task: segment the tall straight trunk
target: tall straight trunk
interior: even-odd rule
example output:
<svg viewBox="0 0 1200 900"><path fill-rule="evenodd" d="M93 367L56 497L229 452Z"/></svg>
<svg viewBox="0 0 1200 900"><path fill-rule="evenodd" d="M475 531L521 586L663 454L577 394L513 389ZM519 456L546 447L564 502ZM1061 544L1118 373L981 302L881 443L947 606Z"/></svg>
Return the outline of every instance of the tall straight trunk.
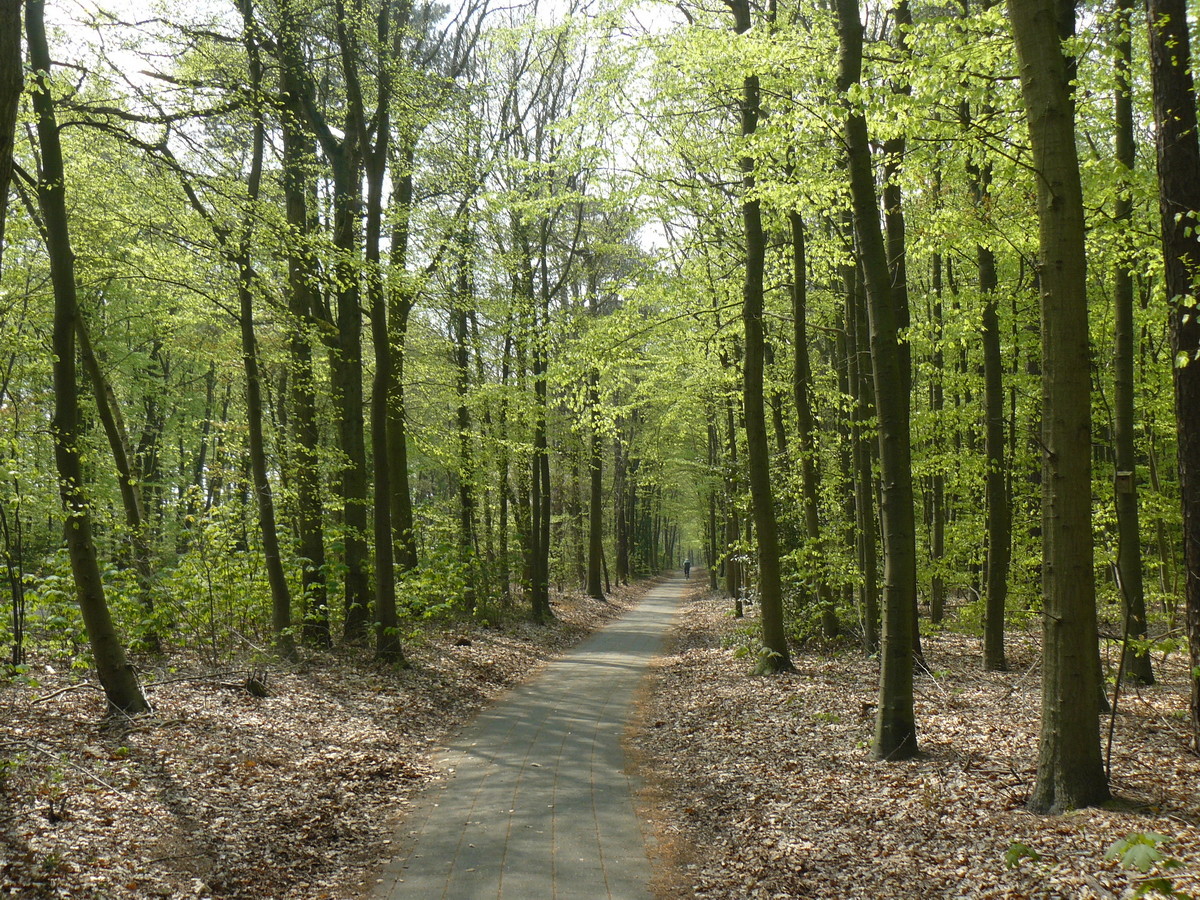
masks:
<svg viewBox="0 0 1200 900"><path fill-rule="evenodd" d="M84 489L85 481L81 455L83 438L76 367L77 292L67 210L65 176L59 132L49 83L51 64L44 23L43 0L29 0L25 9L29 57L33 72L30 86L41 163L36 190L44 224L54 298L52 337L55 408L51 423L61 498L67 513L65 537L79 604L98 676L110 708L131 714L149 709L109 612L92 532L90 506Z"/></svg>
<svg viewBox="0 0 1200 900"><path fill-rule="evenodd" d="M20 99L24 86L21 46L21 18L22 0L0 0L0 272L2 272L3 252L6 229L6 216L15 142L16 118Z"/></svg>
<svg viewBox="0 0 1200 900"><path fill-rule="evenodd" d="M1200 152L1197 138L1196 97L1191 69L1187 8L1185 0L1149 0L1151 68L1153 84L1161 226L1167 296L1172 299L1169 314L1170 337L1174 358L1173 375L1183 527L1186 614L1191 660L1191 717L1194 749L1200 752L1200 365L1197 350L1200 345L1200 321L1195 314L1197 298L1195 285L1200 266Z"/></svg>
<svg viewBox="0 0 1200 900"><path fill-rule="evenodd" d="M365 271L375 367L371 398L371 441L374 470L373 538L375 553L375 605L376 655L382 662L402 665L406 663L399 638L391 496L392 492L389 437L390 390L393 384L393 351L381 255L384 183L389 155L390 121L387 102L390 95L390 69L385 67L378 80L378 103L375 114L378 138L365 157L367 200L364 239ZM386 46L389 38L390 17L385 5L377 24L377 36L381 46Z"/></svg>
<svg viewBox="0 0 1200 900"><path fill-rule="evenodd" d="M1115 461L1114 497L1118 530L1118 565L1122 598L1126 606L1129 637L1146 640L1148 634L1145 604L1136 471L1135 438L1135 390L1134 361L1136 336L1134 320L1134 283L1128 260L1119 257L1113 273L1114 331L1114 445ZM1116 93L1114 104L1115 156L1122 169L1122 180L1128 183L1136 163L1131 79L1132 47L1131 43L1133 0L1118 0L1115 19L1114 58ZM1128 656L1128 677L1144 685L1155 682L1149 651L1135 651ZM1120 225L1128 228L1133 213L1133 200L1126 189L1117 192L1113 219Z"/></svg>
<svg viewBox="0 0 1200 900"><path fill-rule="evenodd" d="M265 565L272 602L272 630L276 651L285 658L295 657L294 637L291 632L291 594L282 560L264 433L262 383L258 360L258 345L254 322L253 291L255 274L251 262L251 236L255 212L247 210L232 258L237 267L237 285L241 347L246 384L246 406L250 473L257 502ZM254 123L251 164L247 179L247 196L251 204L256 203L260 192L265 146L264 110L259 108ZM241 0L243 20L246 26L245 47L249 64L250 86L255 92L261 89L262 65L251 23L254 17L251 0Z"/></svg>
<svg viewBox="0 0 1200 900"><path fill-rule="evenodd" d="M943 283L942 254L934 253L932 261L932 276L933 298L932 319L934 344L932 358L933 369L930 388L930 410L934 425L935 451L941 453L945 451L942 420L944 407L944 325L942 295ZM930 583L930 614L932 622L939 623L943 620L946 593L945 581L942 572L945 548L946 503L945 498L945 474L940 464L935 470L931 479L930 559L933 571Z"/></svg>
<svg viewBox="0 0 1200 900"><path fill-rule="evenodd" d="M984 642L984 668L988 671L1004 671L1008 668L1005 656L1005 612L1008 572L1011 553L1011 515L1006 484L1003 367L997 293L998 285L994 252L989 246L978 245L976 255L979 288L983 303L981 337L983 349L985 447L986 544L985 607L983 622ZM986 224L990 202L991 165L987 164L973 168L970 174L973 199L979 214Z"/></svg>
<svg viewBox="0 0 1200 900"><path fill-rule="evenodd" d="M855 229L866 285L879 436L882 497L881 514L885 548L883 624L880 685L873 753L877 759L895 760L909 757L918 752L913 701L913 659L915 639L916 557L909 420L910 406L904 355L899 337L900 314L895 305L887 254L880 222L866 121L861 112L851 111L846 118L846 138ZM863 29L856 0L837 0L838 26L840 42L838 88L844 93L861 80Z"/></svg>
<svg viewBox="0 0 1200 900"><path fill-rule="evenodd" d="M343 160L335 169L334 208L334 246L339 252L337 270L337 336L331 362L339 443L344 459L341 469L339 486L343 505L345 637L349 640L365 639L370 616L370 587L367 569L368 553L367 539L368 485L364 422L361 298L358 273L354 258L357 254L357 195L350 166Z"/></svg>
<svg viewBox="0 0 1200 900"><path fill-rule="evenodd" d="M532 375L534 391L534 414L533 451L531 458L531 487L532 581L531 588L532 614L535 621L544 622L552 618L549 602L549 571L551 504L547 424L548 412L548 365L545 330L548 325L549 306L547 297L543 297L541 308L534 315Z"/></svg>
<svg viewBox="0 0 1200 900"><path fill-rule="evenodd" d="M614 537L616 553L616 580L621 584L628 584L629 574L629 560L630 524L626 513L627 509L626 495L629 489L629 482L627 470L627 454L623 438L619 437L613 442L614 450Z"/></svg>
<svg viewBox="0 0 1200 900"><path fill-rule="evenodd" d="M502 393L497 414L497 430L500 448L497 456L498 498L498 550L499 570L497 574L500 584L501 597L506 605L512 602L512 583L508 536L508 528L510 505L510 462L507 448L508 440L508 402L506 394ZM500 386L506 392L512 367L512 335L510 329L506 331L502 356ZM508 320L511 326L511 313Z"/></svg>
<svg viewBox="0 0 1200 900"><path fill-rule="evenodd" d="M708 408L707 445L710 486L708 493L707 548L705 563L708 573L709 589L715 592L718 588L719 568L718 564L720 540L718 530L717 501L719 489L715 484L720 472L720 447L717 423L717 412L715 404L709 403Z"/></svg>
<svg viewBox="0 0 1200 900"><path fill-rule="evenodd" d="M586 589L589 595L596 599L605 599L601 578L603 557L603 474L602 441L599 418L598 373L594 371L589 375L589 401L590 423L588 438L588 556Z"/></svg>
<svg viewBox="0 0 1200 900"><path fill-rule="evenodd" d="M877 569L878 548L876 542L872 443L866 433L866 422L874 415L874 388L870 374L868 342L865 325L865 299L862 295L858 266L845 265L842 272L845 296L844 309L848 387L853 399L850 420L854 493L856 555L862 575L859 606L862 619L864 648L869 655L880 650Z"/></svg>
<svg viewBox="0 0 1200 900"><path fill-rule="evenodd" d="M737 440L733 399L725 397L727 442L726 479L725 549L726 557L725 567L726 591L735 601L735 617L740 618L744 616L744 577L740 547L741 525L737 504L740 491Z"/></svg>
<svg viewBox="0 0 1200 900"><path fill-rule="evenodd" d="M792 385L797 418L797 441L801 465L805 530L812 566L817 570L813 576L824 637L832 639L838 635L840 628L825 565L826 551L820 523L816 432L812 404L812 378L809 354L807 320L807 274L804 224L799 212L791 211L789 217L792 252L792 282L793 349L794 357Z"/></svg>
<svg viewBox="0 0 1200 900"><path fill-rule="evenodd" d="M391 300L389 311L389 330L392 359L391 373L388 388L388 457L391 514L396 566L402 572L412 571L418 564L408 458L405 370L408 326L415 298L410 287L401 279L402 283ZM414 145L410 140L397 155L393 167L392 219L396 222L392 232L389 265L393 271L404 271L407 265L414 197L413 171L415 163Z"/></svg>
<svg viewBox="0 0 1200 900"><path fill-rule="evenodd" d="M474 469L471 446L472 439L469 400L470 384L467 305L470 301L470 275L467 262L468 242L464 236L457 265L454 306L451 312L455 367L456 417L459 458L459 544L460 560L467 574L463 602L467 613L473 613L477 599L476 588L478 568L476 556Z"/></svg>
<svg viewBox="0 0 1200 900"><path fill-rule="evenodd" d="M769 673L793 670L785 631L777 524L770 475L770 458L764 406L764 274L766 243L761 220L761 204L755 192L754 157L747 155L740 160L743 182L742 213L746 256L742 316L746 343L743 365L743 403L745 419L747 467L758 560L758 583L764 652L755 671ZM746 139L755 133L760 113L760 88L757 74L744 77L740 110L742 135ZM749 0L736 0L732 5L737 33L745 33L751 26Z"/></svg>
<svg viewBox="0 0 1200 900"><path fill-rule="evenodd" d="M1072 83L1075 68L1064 52L1063 41L1074 33L1074 0L1007 0L1015 40L1032 147L1038 202L1042 336L1042 444L1043 616L1042 707L1037 778L1028 805L1033 812L1056 812L1101 803L1110 797L1100 749L1098 722L1099 677L1091 520L1090 382L1083 203L1075 141Z"/></svg>
<svg viewBox="0 0 1200 900"><path fill-rule="evenodd" d="M328 589L323 523L324 515L319 459L320 441L316 408L317 393L309 326L316 316L318 274L311 244L316 229L311 207L315 199L315 187L308 173L315 160L312 138L301 128L302 112L295 92L299 89L298 80L288 64L283 66L280 75L285 113L282 117L283 160L283 185L286 217L290 236L287 246L288 260L288 303L291 320L288 338L292 414L291 419L293 480L296 496L296 525L302 589L302 638L306 643L327 648L331 643Z"/></svg>
<svg viewBox="0 0 1200 900"><path fill-rule="evenodd" d="M319 141L332 173L332 244L337 254L334 268L336 291L336 336L331 343L330 361L332 394L340 448L344 458L338 483L343 506L344 632L348 640L362 640L368 631L370 596L367 531L369 478L364 429L362 330L359 236L363 139L368 130L359 80L357 35L343 0L334 0L337 46L347 98L340 137L317 106L316 87L311 81L300 44L302 11L295 8L295 0L281 0L279 47L282 63L300 80L297 93L308 126Z"/></svg>

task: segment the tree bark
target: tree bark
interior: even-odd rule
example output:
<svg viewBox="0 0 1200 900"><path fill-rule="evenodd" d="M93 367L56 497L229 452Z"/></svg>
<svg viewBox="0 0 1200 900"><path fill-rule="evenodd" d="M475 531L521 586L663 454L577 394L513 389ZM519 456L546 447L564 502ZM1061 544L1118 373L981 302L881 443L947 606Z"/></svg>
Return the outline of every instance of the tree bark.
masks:
<svg viewBox="0 0 1200 900"><path fill-rule="evenodd" d="M1118 531L1118 568L1120 575L1120 589L1127 613L1128 633L1123 637L1145 641L1148 633L1145 604L1136 471L1135 433L1136 429L1134 360L1136 335L1134 320L1134 283L1123 245L1113 272L1114 334L1114 494ZM1121 179L1114 210L1114 221L1124 229L1129 227L1133 213L1133 201L1129 191L1129 183L1136 161L1131 79L1133 0L1118 0L1115 19L1114 58L1116 93L1114 104L1115 156L1122 168ZM1149 651L1136 649L1127 656L1127 678L1143 684L1155 683Z"/></svg>
<svg viewBox="0 0 1200 900"><path fill-rule="evenodd" d="M915 640L916 556L909 421L910 397L906 390L905 357L899 337L900 317L892 290L892 280L880 220L866 122L862 113L850 109L846 121L846 137L855 228L867 292L871 350L877 407L882 489L881 517L885 552L883 622L880 687L873 752L876 758L892 760L912 757L917 751L913 696L913 661ZM840 41L838 87L842 93L861 80L863 29L856 0L837 0L838 28Z"/></svg>
<svg viewBox="0 0 1200 900"><path fill-rule="evenodd" d="M755 192L755 164L752 156L744 155L740 162L743 179L742 214L746 255L742 315L746 343L743 364L743 403L746 433L747 472L750 489L758 560L758 582L764 652L755 670L760 673L793 671L784 623L777 523L770 477L770 456L764 404L764 274L766 243L761 220L761 203ZM760 114L760 88L758 75L744 77L740 111L742 137L754 136ZM735 0L731 5L735 18L735 31L742 35L752 26L748 0Z"/></svg>
<svg viewBox="0 0 1200 900"><path fill-rule="evenodd" d="M24 77L21 49L21 20L22 0L0 0L0 272L2 272L3 254L9 191L15 142L16 119L20 97L24 87Z"/></svg>
<svg viewBox="0 0 1200 900"><path fill-rule="evenodd" d="M1183 528L1186 616L1190 650L1192 747L1200 752L1200 319L1196 315L1197 291L1195 286L1200 270L1200 145L1197 138L1196 96L1191 68L1187 7L1185 0L1151 0L1148 5L1162 242L1164 248L1166 293L1169 299L1169 329L1174 360L1173 375Z"/></svg>
<svg viewBox="0 0 1200 900"><path fill-rule="evenodd" d="M60 139L49 82L51 63L45 30L43 0L27 0L26 21L29 56L34 75L30 83L41 161L37 189L44 224L54 297L52 337L55 408L51 425L62 501L66 509L65 537L79 604L99 678L110 708L132 715L149 709L111 618L92 535L91 515L85 491L81 450L83 431L80 419L75 344L79 311L66 203L65 176Z"/></svg>
<svg viewBox="0 0 1200 900"><path fill-rule="evenodd" d="M797 418L797 441L800 458L803 493L803 508L809 564L815 570L814 579L823 635L828 639L836 638L840 630L836 609L826 570L826 551L820 523L816 432L812 407L812 378L809 354L807 320L807 267L803 219L797 211L791 211L788 215L792 249L793 380L793 394Z"/></svg>
<svg viewBox="0 0 1200 900"><path fill-rule="evenodd" d="M313 343L309 336L309 326L317 317L316 287L318 275L312 242L316 227L309 203L316 200L316 191L308 173L315 162L313 139L303 127L303 110L297 95L301 83L288 59L281 67L283 167L282 179L288 228L288 302L291 315L288 350L291 369L293 465L297 512L298 553L302 567L302 637L307 643L328 648L331 643L328 586L323 525L324 514L319 461L316 378L313 365Z"/></svg>
<svg viewBox="0 0 1200 900"><path fill-rule="evenodd" d="M1062 42L1074 32L1074 0L1008 0L1008 11L1015 39L1037 183L1042 336L1042 424L1043 634L1042 717L1037 778L1028 805L1034 812L1058 812L1101 803L1110 797L1101 754L1098 725L1097 636L1091 523L1090 370L1087 318L1085 232L1071 90L1075 66L1065 53Z"/></svg>
<svg viewBox="0 0 1200 900"><path fill-rule="evenodd" d="M290 590L283 567L263 427L263 404L253 306L253 289L254 273L250 255L251 233L256 214L248 208L233 259L237 267L237 286L242 357L246 381L246 400L250 467L258 509L265 564L272 601L272 630L276 651L285 658L295 657L295 646L291 628L291 601ZM247 195L251 204L257 202L261 184L265 143L264 111L260 106L253 125L252 156L247 182ZM253 30L253 12L251 0L240 0L246 29L244 39L249 62L251 89L261 91L262 67Z"/></svg>

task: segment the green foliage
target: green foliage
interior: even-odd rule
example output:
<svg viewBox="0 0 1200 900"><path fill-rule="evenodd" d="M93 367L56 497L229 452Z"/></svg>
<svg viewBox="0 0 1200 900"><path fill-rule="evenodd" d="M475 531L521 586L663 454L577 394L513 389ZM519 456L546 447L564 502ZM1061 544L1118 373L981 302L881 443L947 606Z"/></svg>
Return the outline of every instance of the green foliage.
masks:
<svg viewBox="0 0 1200 900"><path fill-rule="evenodd" d="M1179 860L1165 855L1160 848L1171 840L1168 836L1150 832L1132 833L1114 842L1106 852L1105 859L1118 861L1123 868L1135 870L1146 875L1156 868L1170 870L1182 868L1184 864ZM1171 878L1160 875L1139 879L1133 890L1133 897L1152 896L1161 896L1183 900L1192 900L1192 895L1176 888Z"/></svg>
<svg viewBox="0 0 1200 900"><path fill-rule="evenodd" d="M1022 842L1016 841L1012 841L1003 856L1006 867L1010 869L1017 868L1023 860L1028 859L1035 862L1041 859L1041 854L1037 851Z"/></svg>

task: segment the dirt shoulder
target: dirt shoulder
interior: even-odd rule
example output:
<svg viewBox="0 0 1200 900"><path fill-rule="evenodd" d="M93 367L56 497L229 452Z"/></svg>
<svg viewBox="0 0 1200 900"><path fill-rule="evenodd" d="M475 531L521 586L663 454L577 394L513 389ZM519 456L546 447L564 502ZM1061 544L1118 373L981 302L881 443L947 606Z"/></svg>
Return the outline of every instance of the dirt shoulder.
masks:
<svg viewBox="0 0 1200 900"><path fill-rule="evenodd" d="M302 665L267 670L268 697L256 697L239 686L252 670L241 666L222 671L172 658L172 668L147 669L143 675L153 714L105 722L103 696L76 675L30 660L37 685L0 685L0 898L237 898L241 900L336 900L358 896L386 853L395 822L436 775L428 761L434 749L489 702L634 603L641 589L628 589L603 603L576 596L558 598L553 607L559 621L544 628L513 619L496 628L474 623L428 624L405 647L412 668L399 670L377 667L366 650L307 655Z"/></svg>
<svg viewBox="0 0 1200 900"><path fill-rule="evenodd" d="M1186 723L1178 715L1186 706L1185 659L1178 653L1159 666L1161 684L1134 690L1121 701L1112 756L1113 788L1121 808L1084 810L1060 817L1033 816L1023 809L1035 772L1040 691L1035 641L1029 634L1010 635L1010 673L983 673L979 640L947 631L923 639L931 674L918 677L916 711L922 755L900 763L877 763L869 755L879 666L852 646L835 653L815 649L796 654L796 675L750 677L751 659L736 656L747 625L728 616L729 600L700 596L687 605L642 705L643 726L632 738L655 805L660 843L680 866L683 886L665 887L662 896L709 898L1125 898L1149 876L1166 874L1178 888L1200 897L1200 759L1188 752ZM1170 839L1159 850L1183 865L1175 871L1153 868L1147 877L1104 859L1112 842L1129 834L1151 832Z"/></svg>

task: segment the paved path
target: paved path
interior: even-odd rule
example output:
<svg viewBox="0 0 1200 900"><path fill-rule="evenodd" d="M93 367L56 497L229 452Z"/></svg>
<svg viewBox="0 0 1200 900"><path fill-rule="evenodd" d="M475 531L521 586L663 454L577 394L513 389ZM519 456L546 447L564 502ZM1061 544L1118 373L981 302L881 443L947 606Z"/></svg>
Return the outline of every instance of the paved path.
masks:
<svg viewBox="0 0 1200 900"><path fill-rule="evenodd" d="M621 744L635 692L650 660L658 651L687 582L674 580L653 588L636 608L586 640L536 678L481 714L437 762L449 775L399 829L399 855L388 866L372 897L381 900L473 900L479 898L514 900L585 900L650 898L646 836L633 806L633 785Z"/></svg>

